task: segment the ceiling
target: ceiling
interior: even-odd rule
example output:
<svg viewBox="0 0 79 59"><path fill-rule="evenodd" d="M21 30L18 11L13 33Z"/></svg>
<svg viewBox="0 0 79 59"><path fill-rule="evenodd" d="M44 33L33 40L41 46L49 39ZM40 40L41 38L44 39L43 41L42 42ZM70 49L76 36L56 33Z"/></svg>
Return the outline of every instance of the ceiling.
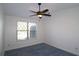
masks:
<svg viewBox="0 0 79 59"><path fill-rule="evenodd" d="M29 11L31 10L38 11L38 7L37 3L6 3L2 4L3 6L4 13L8 15L19 16L24 17L28 17L28 16L33 14L33 13ZM54 12L52 11L57 11L69 8L78 7L79 5L78 3L42 3L41 8L41 10L48 8L51 14L52 13Z"/></svg>

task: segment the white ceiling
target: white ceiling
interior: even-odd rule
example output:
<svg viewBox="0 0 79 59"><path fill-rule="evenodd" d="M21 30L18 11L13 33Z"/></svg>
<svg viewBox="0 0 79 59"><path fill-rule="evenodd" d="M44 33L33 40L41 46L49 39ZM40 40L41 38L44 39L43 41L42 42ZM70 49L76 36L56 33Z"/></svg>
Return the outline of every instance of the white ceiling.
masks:
<svg viewBox="0 0 79 59"><path fill-rule="evenodd" d="M29 11L31 10L38 11L38 7L37 3L6 3L2 4L3 6L4 13L9 15L18 16L24 17L28 17L28 16L33 14L33 13ZM53 13L51 12L61 10L69 8L78 7L79 5L78 3L42 3L41 8L41 10L46 9L46 8L50 10L50 13Z"/></svg>

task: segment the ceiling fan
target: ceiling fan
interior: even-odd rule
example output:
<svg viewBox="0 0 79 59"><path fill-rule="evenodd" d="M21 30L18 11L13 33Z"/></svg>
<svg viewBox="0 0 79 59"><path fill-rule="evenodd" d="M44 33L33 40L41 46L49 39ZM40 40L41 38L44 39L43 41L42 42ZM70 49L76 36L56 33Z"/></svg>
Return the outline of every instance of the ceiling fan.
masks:
<svg viewBox="0 0 79 59"><path fill-rule="evenodd" d="M41 3L38 3L39 9L38 11L32 11L32 10L30 11L34 13L34 15L29 15L32 16L38 16L41 20L42 16L51 16L50 13L46 13L50 10L46 9L42 11L41 10L40 5L41 7Z"/></svg>

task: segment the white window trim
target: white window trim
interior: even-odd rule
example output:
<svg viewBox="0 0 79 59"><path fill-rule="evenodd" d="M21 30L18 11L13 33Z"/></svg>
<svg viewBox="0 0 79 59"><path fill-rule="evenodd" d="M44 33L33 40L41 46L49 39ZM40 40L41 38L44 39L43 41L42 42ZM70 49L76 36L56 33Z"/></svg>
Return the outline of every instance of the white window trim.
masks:
<svg viewBox="0 0 79 59"><path fill-rule="evenodd" d="M17 35L18 35L17 32L18 31L17 28L17 22L16 25L16 40L19 41L24 41L32 38L30 37L29 39L28 30L29 32L28 27L28 23L35 23L36 25L36 37L33 39L37 38L37 23L36 22L26 21L16 21L19 22L27 22L27 38L23 40L18 40Z"/></svg>

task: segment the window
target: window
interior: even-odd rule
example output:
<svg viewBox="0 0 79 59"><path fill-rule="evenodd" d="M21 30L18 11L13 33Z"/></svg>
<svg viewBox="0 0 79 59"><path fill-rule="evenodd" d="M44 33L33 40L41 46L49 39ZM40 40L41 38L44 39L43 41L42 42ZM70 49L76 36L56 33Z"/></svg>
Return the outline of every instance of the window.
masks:
<svg viewBox="0 0 79 59"><path fill-rule="evenodd" d="M28 30L29 38L34 38L36 35L36 24L34 23L28 23L28 27L29 31Z"/></svg>
<svg viewBox="0 0 79 59"><path fill-rule="evenodd" d="M20 40L24 40L28 38L35 38L36 34L36 24L34 23L20 22L17 22L17 39Z"/></svg>

